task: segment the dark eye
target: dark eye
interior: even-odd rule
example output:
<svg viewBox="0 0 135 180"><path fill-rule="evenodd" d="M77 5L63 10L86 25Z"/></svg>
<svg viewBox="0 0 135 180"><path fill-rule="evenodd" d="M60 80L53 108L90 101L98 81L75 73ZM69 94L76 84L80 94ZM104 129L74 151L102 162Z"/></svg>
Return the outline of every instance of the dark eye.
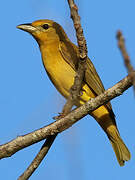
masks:
<svg viewBox="0 0 135 180"><path fill-rule="evenodd" d="M48 24L44 24L42 27L46 30L50 27L49 26Z"/></svg>

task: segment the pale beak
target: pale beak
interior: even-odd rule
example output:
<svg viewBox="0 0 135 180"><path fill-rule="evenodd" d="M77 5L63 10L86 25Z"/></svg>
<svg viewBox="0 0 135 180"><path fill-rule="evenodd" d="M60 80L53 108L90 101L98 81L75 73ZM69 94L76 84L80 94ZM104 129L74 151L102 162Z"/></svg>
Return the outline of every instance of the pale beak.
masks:
<svg viewBox="0 0 135 180"><path fill-rule="evenodd" d="M33 26L31 26L33 25L29 23L27 24L21 24L17 26L17 28L27 32L32 33L36 31L37 29Z"/></svg>

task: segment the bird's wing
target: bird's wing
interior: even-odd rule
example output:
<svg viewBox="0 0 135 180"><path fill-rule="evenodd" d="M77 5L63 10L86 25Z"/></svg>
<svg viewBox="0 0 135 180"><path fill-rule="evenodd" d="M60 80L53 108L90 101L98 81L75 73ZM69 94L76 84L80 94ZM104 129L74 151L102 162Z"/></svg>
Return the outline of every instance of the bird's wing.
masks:
<svg viewBox="0 0 135 180"><path fill-rule="evenodd" d="M89 57L86 62L87 63L86 68L84 80L85 82L88 86L93 92L96 96L104 92L105 90L101 80L97 73L93 64L90 60ZM76 71L77 62L79 58L79 51L77 46L70 42L66 43L62 42L60 42L59 49L61 54L66 62ZM109 111L112 115L113 118L114 116L114 112L113 114L112 108L110 103L107 103L106 106Z"/></svg>
<svg viewBox="0 0 135 180"><path fill-rule="evenodd" d="M78 59L78 53L75 48L75 45L72 43L68 41L65 43L61 41L60 40L59 49L61 54L65 61L76 71L77 67L76 67Z"/></svg>
<svg viewBox="0 0 135 180"><path fill-rule="evenodd" d="M103 85L94 67L94 66L90 60L88 59L86 63L87 64L86 67L85 77L84 79L86 83L89 87L94 93L96 95L97 95L101 94L105 90ZM70 44L66 45L65 43L61 42L59 47L59 51L60 49L61 54L66 62L76 71L76 68L77 62L79 58L79 54L78 47L73 44L72 45L70 41Z"/></svg>

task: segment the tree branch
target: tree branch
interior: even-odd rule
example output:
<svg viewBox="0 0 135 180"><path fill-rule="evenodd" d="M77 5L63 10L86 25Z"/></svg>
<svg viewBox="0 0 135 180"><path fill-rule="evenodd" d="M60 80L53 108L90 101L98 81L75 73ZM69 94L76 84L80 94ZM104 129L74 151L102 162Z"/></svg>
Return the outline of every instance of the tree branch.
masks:
<svg viewBox="0 0 135 180"><path fill-rule="evenodd" d="M66 115L67 114L71 111L72 107L75 104L76 98L77 100L80 94L80 91L82 87L82 84L86 67L87 53L87 48L86 41L84 36L83 31L80 20L80 17L78 13L78 8L76 4L75 5L74 0L68 0L68 2L71 14L71 17L73 21L75 30L76 31L76 35L79 49L80 57L79 61L78 62L78 66L76 74L74 81L74 83L70 90L70 96L68 98L66 103L63 108L62 114Z"/></svg>
<svg viewBox="0 0 135 180"><path fill-rule="evenodd" d="M27 134L23 136L20 136L13 140L7 143L0 146L0 159L11 156L17 152L18 151L33 144L38 142L46 138L51 135L56 135L56 134L61 132L72 126L75 123L85 116L89 113L90 113L96 109L100 106L107 103L108 102L112 99L120 95L126 90L130 87L132 86L132 80L130 75L126 76L126 77L111 88L110 88L103 93L96 97L91 99L83 105L76 109L71 112L63 118L49 125L39 129L31 133Z"/></svg>
<svg viewBox="0 0 135 180"><path fill-rule="evenodd" d="M37 155L29 166L25 171L18 179L19 180L27 180L34 172L38 167L48 152L57 135L58 134L51 136L48 137L43 145Z"/></svg>
<svg viewBox="0 0 135 180"><path fill-rule="evenodd" d="M135 92L135 73L133 72L134 70L133 66L131 64L130 58L127 52L125 45L125 40L123 36L121 31L118 31L117 33L117 37L116 35L118 42L118 46L120 50L124 60L125 67L126 67L129 74L131 75L134 88L134 94Z"/></svg>

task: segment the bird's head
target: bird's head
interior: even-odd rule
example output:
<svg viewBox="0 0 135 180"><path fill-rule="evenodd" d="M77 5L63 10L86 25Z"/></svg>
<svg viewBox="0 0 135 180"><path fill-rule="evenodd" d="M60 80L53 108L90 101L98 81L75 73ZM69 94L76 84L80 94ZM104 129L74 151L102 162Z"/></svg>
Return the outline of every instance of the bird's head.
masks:
<svg viewBox="0 0 135 180"><path fill-rule="evenodd" d="M63 41L68 38L67 37L67 36L63 29L60 25L55 22L51 20L38 20L31 23L23 24L21 24L16 27L27 32L31 34L37 41L39 45L41 45L48 42L55 41Z"/></svg>

